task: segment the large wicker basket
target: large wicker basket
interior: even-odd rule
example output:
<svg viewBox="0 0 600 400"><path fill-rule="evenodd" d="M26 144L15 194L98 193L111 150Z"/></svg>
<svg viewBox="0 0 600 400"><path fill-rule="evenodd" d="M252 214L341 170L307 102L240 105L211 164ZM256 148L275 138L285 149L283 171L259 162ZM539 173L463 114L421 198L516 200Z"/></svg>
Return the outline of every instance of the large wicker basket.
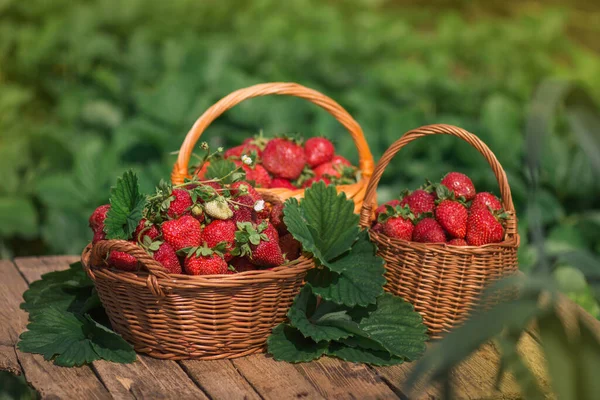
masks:
<svg viewBox="0 0 600 400"><path fill-rule="evenodd" d="M313 265L312 260L301 257L290 265L280 266L270 270L251 271L230 275L195 276L167 274L162 266L138 246L127 241L107 240L86 247L82 255L82 263L87 273L93 281L113 328L134 346L135 350L156 358L176 360L187 359L209 360L240 357L262 350L273 327L284 320L288 309L303 284L305 274ZM113 250L126 252L137 258L143 270L138 272L127 272L110 268L105 263L106 254Z"/></svg>
<svg viewBox="0 0 600 400"><path fill-rule="evenodd" d="M460 128L449 125L429 125L408 132L390 146L379 161L368 186L360 217L361 226L370 227L376 205L376 190L380 179L384 171L397 152L409 143L424 136L443 134L455 136L464 140L477 149L488 161L498 181L503 206L509 214L506 226L504 241L479 247L471 246L460 247L443 244L431 244L406 241L388 237L383 234L370 231L370 237L378 245L378 253L386 262L386 290L407 299L423 317L431 338L437 338L465 319L476 304L484 288L492 281L518 270L517 251L519 244L519 236L517 230L517 222L509 185L504 171L493 153L478 137Z"/></svg>
<svg viewBox="0 0 600 400"><path fill-rule="evenodd" d="M173 184L181 184L186 177L190 178L189 169L189 162L195 145L207 127L224 112L245 100L266 95L287 95L305 99L323 108L338 120L347 130L354 142L358 150L359 160L359 169L361 173L361 180L354 184L337 186L338 192L345 192L346 196L355 202L355 212L359 211L364 197L368 180L373 171L374 165L373 157L366 141L361 126L338 103L321 93L295 83L284 83L280 82L260 84L235 91L224 97L204 112L194 124L188 133L179 151L177 161L174 166L171 176ZM262 193L267 192L278 197L282 202L291 197L300 198L305 194L303 189L293 190L278 188L272 189L258 189Z"/></svg>

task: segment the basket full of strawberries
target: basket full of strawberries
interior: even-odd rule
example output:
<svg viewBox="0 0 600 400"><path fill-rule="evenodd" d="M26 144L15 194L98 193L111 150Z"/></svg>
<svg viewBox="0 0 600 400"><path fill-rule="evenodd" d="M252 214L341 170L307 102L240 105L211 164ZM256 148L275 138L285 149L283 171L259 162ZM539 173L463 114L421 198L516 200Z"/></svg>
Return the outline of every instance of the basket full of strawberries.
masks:
<svg viewBox="0 0 600 400"><path fill-rule="evenodd" d="M144 196L139 192L136 176L131 172L124 173L111 192L110 204L98 207L88 221L94 233L93 241L83 252L82 263L94 283L114 329L138 350L157 358L172 359L214 359L239 357L262 349L273 327L284 320L287 310L301 287L305 274L313 265L312 261L301 255L301 245L288 233L283 220L283 205L278 198L257 192L240 167L227 171L215 164L212 178L203 181L192 179L176 185L161 182L153 195Z"/></svg>
<svg viewBox="0 0 600 400"><path fill-rule="evenodd" d="M195 175L201 179L213 161L205 157L196 166L190 163L194 148L201 136L211 123L226 111L245 100L266 95L286 95L305 99L323 108L333 116L346 128L358 151L359 164L356 168L342 156L335 154L335 148L328 139L317 137L310 138L304 142L290 137L267 138L260 136L246 139L241 145L226 150L220 157L231 161L245 170L248 180L254 182L257 190L261 194L268 193L282 201L291 198L302 198L306 187L317 181L335 185L338 192L344 192L355 204L355 213L360 210L369 178L372 174L374 165L373 158L360 125L334 100L312 89L293 83L278 82L261 84L238 90L227 95L212 106L196 121L187 135L181 147L170 178L174 184L180 184ZM252 166L246 165L246 161L252 162Z"/></svg>
<svg viewBox="0 0 600 400"><path fill-rule="evenodd" d="M387 290L410 301L422 315L432 337L437 338L465 319L473 309L487 285L502 276L516 272L518 268L517 253L519 242L515 213L510 190L505 173L494 155L484 143L476 136L460 128L449 125L429 125L407 132L386 151L377 165L366 194L361 214L361 225L369 229L371 239L378 245L378 252L386 261ZM502 200L487 192L477 192L469 176L456 172L450 172L438 183L428 182L417 190L404 192L400 198L392 200L375 208L376 189L380 178L389 163L399 150L412 141L424 136L438 134L453 135L466 141L478 150L488 161L497 179Z"/></svg>

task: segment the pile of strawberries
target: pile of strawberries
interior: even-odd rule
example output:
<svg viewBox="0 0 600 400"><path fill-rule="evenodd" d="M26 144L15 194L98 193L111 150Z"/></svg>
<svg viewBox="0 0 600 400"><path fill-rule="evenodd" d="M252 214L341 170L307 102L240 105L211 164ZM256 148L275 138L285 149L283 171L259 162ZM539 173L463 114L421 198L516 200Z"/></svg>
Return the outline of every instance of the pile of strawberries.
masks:
<svg viewBox="0 0 600 400"><path fill-rule="evenodd" d="M309 187L315 182L320 181L335 185L355 183L357 170L349 161L340 155L336 155L334 145L328 139L321 137L313 137L305 141L284 136L269 139L261 135L247 139L241 145L228 149L216 156L231 160L245 171L247 180L254 182L256 187L265 188L275 188L296 189ZM210 163L209 159L200 163L196 169L196 174L200 180L205 179L205 174Z"/></svg>
<svg viewBox="0 0 600 400"><path fill-rule="evenodd" d="M287 230L283 222L283 204L268 204L248 181L239 181L226 186L216 180L206 181L193 181L174 187L163 183L158 187L155 195L149 197L141 219L130 241L143 248L170 273L177 274L186 273L190 275L229 274L279 266L300 257L301 246ZM106 239L104 224L110 205L104 205L97 208L90 217L89 224L94 233L93 243ZM139 267L137 260L124 252L112 251L106 261L109 266L126 271L136 271Z"/></svg>
<svg viewBox="0 0 600 400"><path fill-rule="evenodd" d="M498 198L489 192L477 193L471 179L466 175L456 172L450 172L438 183L433 184L428 182L421 188L411 192L406 191L401 198L392 200L378 207L376 211L376 218L372 230L390 237L410 241L426 243L444 243L455 246L479 246L503 241L504 235L503 222L507 216Z"/></svg>

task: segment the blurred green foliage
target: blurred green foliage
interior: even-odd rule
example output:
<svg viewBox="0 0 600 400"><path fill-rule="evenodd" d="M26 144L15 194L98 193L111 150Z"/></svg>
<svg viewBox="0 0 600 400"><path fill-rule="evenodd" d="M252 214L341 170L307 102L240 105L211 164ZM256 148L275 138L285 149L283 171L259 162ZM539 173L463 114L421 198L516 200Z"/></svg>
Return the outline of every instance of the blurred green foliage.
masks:
<svg viewBox="0 0 600 400"><path fill-rule="evenodd" d="M107 201L110 186L126 168L135 168L146 191L169 174L177 149L194 120L214 102L235 89L266 81L295 81L330 95L348 109L363 127L375 158L406 131L424 124L441 122L459 125L479 135L493 150L509 175L523 237L520 262L524 271L535 262L535 253L527 241L528 217L526 210L528 187L524 130L535 89L548 78L577 80L596 100L600 99L600 57L567 35L568 11L540 8L508 18L498 17L473 18L448 10L438 13L375 1L261 0L250 2L230 1L84 0L5 0L0 3L0 256L79 252L91 238L86 220L95 207ZM545 140L539 143L543 168L538 199L543 205L542 219L549 236L548 248L578 248L600 252L598 233L600 222L600 181L590 168L589 155L582 149L558 102ZM340 152L356 162L356 152L342 127L324 111L300 99L269 97L243 102L210 126L205 137L213 145L232 145L263 128L267 134L298 131L308 136L322 133L336 140ZM415 188L427 177L435 181L452 169L470 174L479 190L497 191L496 179L476 150L452 137L432 137L417 141L401 151L383 176L380 198L395 196L405 187Z"/></svg>

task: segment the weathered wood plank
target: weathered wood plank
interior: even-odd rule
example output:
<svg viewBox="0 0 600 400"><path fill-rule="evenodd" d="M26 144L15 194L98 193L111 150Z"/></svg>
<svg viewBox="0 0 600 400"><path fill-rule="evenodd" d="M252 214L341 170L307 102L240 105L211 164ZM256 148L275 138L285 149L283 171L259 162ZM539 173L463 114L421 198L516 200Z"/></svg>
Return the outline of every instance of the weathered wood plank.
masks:
<svg viewBox="0 0 600 400"><path fill-rule="evenodd" d="M217 400L224 399L222 400L237 399L252 400L261 398L244 377L243 377L230 360L199 361L195 360L185 360L180 363L189 376L209 395L211 399Z"/></svg>
<svg viewBox="0 0 600 400"><path fill-rule="evenodd" d="M147 356L139 355L137 361L131 364L119 364L102 361L97 361L92 364L93 368L112 396L118 398L130 398L193 399L207 399L207 397L181 368L175 361L157 360ZM23 274L30 282L38 279L44 274L53 271L67 269L70 263L77 261L79 258L75 256L56 256L54 257L28 258L15 260Z"/></svg>
<svg viewBox="0 0 600 400"><path fill-rule="evenodd" d="M357 364L343 361L335 358L323 357L317 361L306 363L297 364L296 367L317 389L322 396L328 399L397 399L398 397L386 384L382 379L364 364Z"/></svg>
<svg viewBox="0 0 600 400"><path fill-rule="evenodd" d="M0 287L0 321L3 321L0 325L0 370L7 370L15 374L21 374L21 369L18 362L15 350L15 346L18 341L19 334L24 331L27 323L27 313L18 307L22 301L22 293L27 289L27 284L13 263L9 261L0 261L0 276L2 276Z"/></svg>
<svg viewBox="0 0 600 400"><path fill-rule="evenodd" d="M263 354L257 354L246 357L232 360L234 365L261 396L266 399L282 400L289 399L321 399L323 398L316 389L292 364L276 361L269 357Z"/></svg>

